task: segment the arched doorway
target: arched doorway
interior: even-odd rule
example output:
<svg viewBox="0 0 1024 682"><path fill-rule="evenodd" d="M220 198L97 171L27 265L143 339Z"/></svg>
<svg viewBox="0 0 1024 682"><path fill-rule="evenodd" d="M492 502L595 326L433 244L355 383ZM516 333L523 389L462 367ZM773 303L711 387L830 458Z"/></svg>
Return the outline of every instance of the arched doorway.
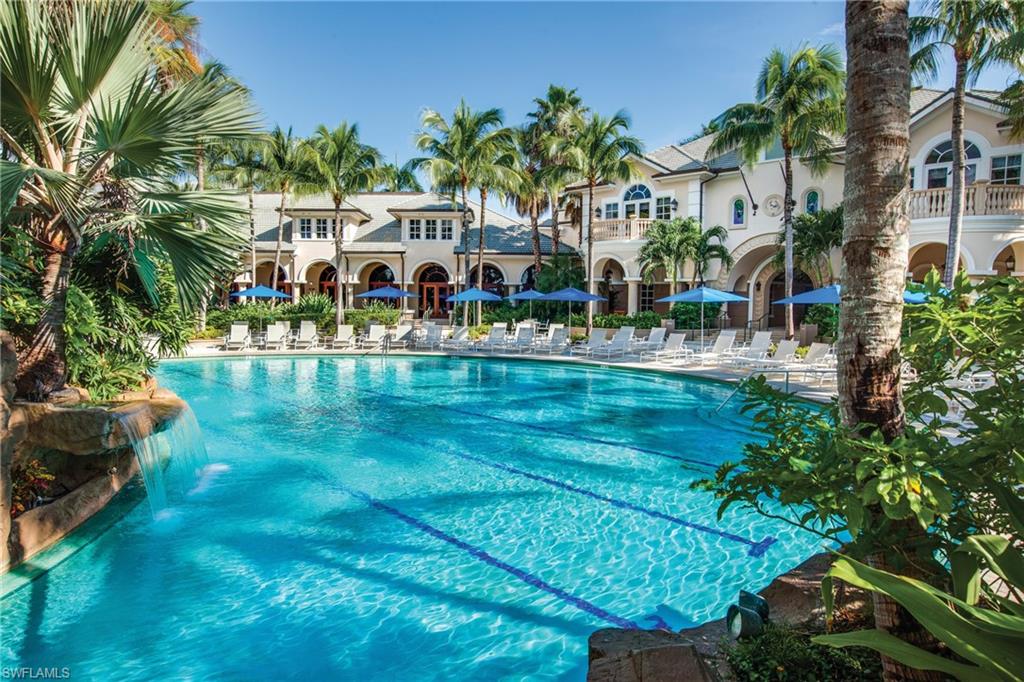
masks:
<svg viewBox="0 0 1024 682"><path fill-rule="evenodd" d="M769 313L769 325L773 327L785 327L786 323L785 311L787 306L773 304L774 301L785 298L785 271L779 273L772 279L770 284L767 288L767 296L765 300L765 306ZM793 296L814 289L813 282L807 274L797 269L794 273L793 288ZM802 322L808 306L804 305L794 305L794 325L798 326Z"/></svg>
<svg viewBox="0 0 1024 682"><path fill-rule="evenodd" d="M944 275L947 247L945 243L937 242L929 242L911 248L909 261L907 270L910 274L912 280L921 283L933 268L937 270L940 277ZM966 265L962 256L959 265L960 269L964 269Z"/></svg>
<svg viewBox="0 0 1024 682"><path fill-rule="evenodd" d="M625 268L620 262L612 258L606 258L598 261L595 265L594 273L596 281L597 293L606 300L596 302L595 312L599 314L625 314L628 309L627 293L627 285L625 281Z"/></svg>
<svg viewBox="0 0 1024 682"><path fill-rule="evenodd" d="M317 291L329 295L333 300L337 301L337 273L334 265L326 265L319 275Z"/></svg>
<svg viewBox="0 0 1024 682"><path fill-rule="evenodd" d="M257 265L256 274L256 284L268 287L272 285L273 263L271 262L261 264ZM283 293L290 294L292 289L292 285L288 278L286 270L283 266L278 266L277 290Z"/></svg>
<svg viewBox="0 0 1024 682"><path fill-rule="evenodd" d="M426 266L417 277L418 291L418 310L420 315L424 317L429 310L432 316L443 317L450 311L450 304L446 301L450 293L449 277L448 273L442 266L434 264Z"/></svg>
<svg viewBox="0 0 1024 682"><path fill-rule="evenodd" d="M389 266L381 264L377 266L371 271L368 282L368 290L372 290L390 286L394 286L395 278L393 271Z"/></svg>
<svg viewBox="0 0 1024 682"><path fill-rule="evenodd" d="M483 289L500 296L504 294L504 277L500 270L489 264L483 263ZM474 267L470 274L470 286L477 286L477 269Z"/></svg>
<svg viewBox="0 0 1024 682"><path fill-rule="evenodd" d="M1012 243L1004 248L997 254L993 263L992 269L995 270L997 276L1004 276L1013 275L1024 269L1024 241Z"/></svg>
<svg viewBox="0 0 1024 682"><path fill-rule="evenodd" d="M536 269L534 265L529 265L523 272L521 276L521 290L524 291L536 289Z"/></svg>

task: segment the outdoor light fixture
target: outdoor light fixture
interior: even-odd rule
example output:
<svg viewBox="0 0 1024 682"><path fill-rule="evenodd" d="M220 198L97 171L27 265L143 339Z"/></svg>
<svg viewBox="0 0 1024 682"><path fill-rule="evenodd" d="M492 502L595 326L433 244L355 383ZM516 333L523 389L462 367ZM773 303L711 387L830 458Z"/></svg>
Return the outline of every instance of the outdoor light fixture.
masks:
<svg viewBox="0 0 1024 682"><path fill-rule="evenodd" d="M760 292L762 287L762 283L759 281L758 280L755 284L755 290L758 292Z"/></svg>
<svg viewBox="0 0 1024 682"><path fill-rule="evenodd" d="M597 206L594 211L596 218L600 219L602 215L602 211L600 206Z"/></svg>
<svg viewBox="0 0 1024 682"><path fill-rule="evenodd" d="M1013 253L1011 252L1007 259L1005 263L1008 274L1012 274L1016 269L1016 263L1015 258Z"/></svg>
<svg viewBox="0 0 1024 682"><path fill-rule="evenodd" d="M671 201L671 208L673 212L677 211L678 209L678 200L674 198Z"/></svg>

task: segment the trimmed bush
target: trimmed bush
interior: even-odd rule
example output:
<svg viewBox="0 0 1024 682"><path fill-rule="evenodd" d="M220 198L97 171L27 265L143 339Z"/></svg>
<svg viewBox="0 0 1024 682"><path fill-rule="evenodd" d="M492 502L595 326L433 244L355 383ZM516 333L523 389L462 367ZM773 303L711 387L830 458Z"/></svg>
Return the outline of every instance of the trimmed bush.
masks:
<svg viewBox="0 0 1024 682"><path fill-rule="evenodd" d="M711 327L720 312L721 304L715 303L700 304L696 303L675 303L670 310L669 317L675 321L676 329L699 329L701 325L701 306L704 306L704 324L705 328Z"/></svg>
<svg viewBox="0 0 1024 682"><path fill-rule="evenodd" d="M855 682L881 679L881 666L879 656L869 649L853 647L845 649L839 649L812 643L808 635L787 627L768 624L762 633L740 641L725 650L727 659L737 682Z"/></svg>

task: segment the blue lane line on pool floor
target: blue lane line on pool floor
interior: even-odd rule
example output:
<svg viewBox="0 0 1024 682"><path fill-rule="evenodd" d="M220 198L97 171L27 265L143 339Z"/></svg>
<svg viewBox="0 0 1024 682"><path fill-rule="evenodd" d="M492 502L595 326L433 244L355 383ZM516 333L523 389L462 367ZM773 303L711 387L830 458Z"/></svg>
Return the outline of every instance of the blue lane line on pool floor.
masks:
<svg viewBox="0 0 1024 682"><path fill-rule="evenodd" d="M633 621L614 614L586 600L557 587L526 571L497 558L483 549L470 544L426 522L374 498L363 491L335 483L335 486L368 505L395 517L414 528L458 548L481 562L504 571L533 587L556 597L563 602L621 628L633 630L643 629Z"/></svg>
<svg viewBox="0 0 1024 682"><path fill-rule="evenodd" d="M767 536L761 540L755 541L726 531L722 531L625 501L537 474L475 456L457 452L449 446L434 442L433 446L452 456L494 468L552 486L624 509L635 511L662 520L669 521L700 532L711 534L750 546L748 556L762 558L769 547L778 540L772 536ZM350 420L345 420L351 424L404 440L407 435L398 431L362 422L356 424ZM183 370L174 369L169 371L228 386L234 390L236 387L216 379L208 379ZM312 408L334 418L345 418L328 408ZM310 409L286 398L278 398L279 402L289 403L295 406Z"/></svg>
<svg viewBox="0 0 1024 682"><path fill-rule="evenodd" d="M386 393L365 388L357 388L356 391L368 393L389 399L406 401L417 405L445 410L466 416L470 416L502 423L516 427L557 434L569 438L601 445L621 448L709 468L716 469L718 465L701 460L689 458L657 450L590 436L535 424L526 423L451 406L432 403L405 396Z"/></svg>
<svg viewBox="0 0 1024 682"><path fill-rule="evenodd" d="M750 546L748 555L752 557L762 557L769 546L776 542L776 538L769 536L756 542L735 534L713 528L631 503L551 478L523 470L504 464L487 460L473 455L452 453L457 457L540 482L610 504L616 507L633 511L706 533L714 535Z"/></svg>

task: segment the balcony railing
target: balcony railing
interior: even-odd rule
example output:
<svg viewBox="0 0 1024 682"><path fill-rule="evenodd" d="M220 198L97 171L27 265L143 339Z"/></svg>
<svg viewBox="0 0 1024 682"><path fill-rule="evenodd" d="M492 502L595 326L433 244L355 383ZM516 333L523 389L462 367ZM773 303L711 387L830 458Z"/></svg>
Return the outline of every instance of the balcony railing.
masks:
<svg viewBox="0 0 1024 682"><path fill-rule="evenodd" d="M600 220L593 223L594 241L626 240L635 240L644 238L648 228L653 221L652 219L615 219L611 220Z"/></svg>
<svg viewBox="0 0 1024 682"><path fill-rule="evenodd" d="M1024 215L1024 186L1016 185L993 185L986 182L979 182L965 188L964 209L964 216L999 215ZM909 201L909 218L914 219L923 219L949 216L952 190L948 188L935 188L937 189L911 190Z"/></svg>

